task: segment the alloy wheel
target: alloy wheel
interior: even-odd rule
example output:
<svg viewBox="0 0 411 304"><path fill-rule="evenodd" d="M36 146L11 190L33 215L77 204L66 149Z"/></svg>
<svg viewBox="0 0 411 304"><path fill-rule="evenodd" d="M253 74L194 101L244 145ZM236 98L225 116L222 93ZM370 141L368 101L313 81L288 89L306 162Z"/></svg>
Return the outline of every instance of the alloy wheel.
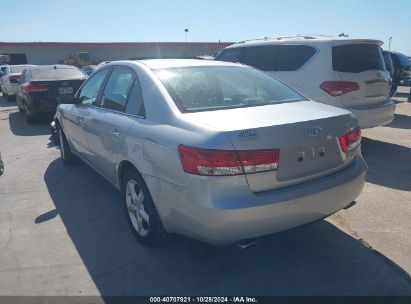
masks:
<svg viewBox="0 0 411 304"><path fill-rule="evenodd" d="M128 213L129 216L134 228L139 235L143 237L147 236L149 231L149 216L145 209L144 202L145 198L142 189L139 185L135 180L128 180L126 187L126 201Z"/></svg>

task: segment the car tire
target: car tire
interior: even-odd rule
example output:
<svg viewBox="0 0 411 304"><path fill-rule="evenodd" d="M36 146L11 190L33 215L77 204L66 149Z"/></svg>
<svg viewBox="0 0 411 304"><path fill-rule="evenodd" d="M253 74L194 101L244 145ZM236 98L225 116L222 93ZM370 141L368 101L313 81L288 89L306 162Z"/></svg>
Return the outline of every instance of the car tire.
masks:
<svg viewBox="0 0 411 304"><path fill-rule="evenodd" d="M30 124L34 123L35 121L35 115L31 113L30 112L27 107L26 107L24 111L25 113L25 118L27 123Z"/></svg>
<svg viewBox="0 0 411 304"><path fill-rule="evenodd" d="M68 165L73 163L75 159L75 155L72 153L71 148L65 135L61 127L62 126L58 126L57 130L59 137L59 142L61 157L63 164Z"/></svg>
<svg viewBox="0 0 411 304"><path fill-rule="evenodd" d="M16 97L16 101L19 112L23 112L23 109L21 105L21 101L19 97L17 95Z"/></svg>
<svg viewBox="0 0 411 304"><path fill-rule="evenodd" d="M164 229L157 211L149 191L143 179L136 169L133 168L126 171L122 179L122 187L121 187L127 220L133 233L140 243L146 246L153 246L161 244L167 237L167 233Z"/></svg>
<svg viewBox="0 0 411 304"><path fill-rule="evenodd" d="M11 96L6 93L5 98L6 96L6 100L10 102L14 100L13 99L12 96Z"/></svg>

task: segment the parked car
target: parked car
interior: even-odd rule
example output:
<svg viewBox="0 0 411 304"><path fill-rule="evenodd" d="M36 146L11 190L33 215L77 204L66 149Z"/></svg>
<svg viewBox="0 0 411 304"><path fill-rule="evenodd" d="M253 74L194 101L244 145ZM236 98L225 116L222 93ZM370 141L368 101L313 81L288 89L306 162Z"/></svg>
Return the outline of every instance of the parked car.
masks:
<svg viewBox="0 0 411 304"><path fill-rule="evenodd" d="M4 164L1 157L1 152L0 155L0 176L3 174L4 170Z"/></svg>
<svg viewBox="0 0 411 304"><path fill-rule="evenodd" d="M20 82L20 77L23 70L27 67L33 66L31 65L9 65L11 66L6 66L4 70L4 74L1 78L0 80L1 90L6 99L9 101L13 100L16 94L16 92Z"/></svg>
<svg viewBox="0 0 411 304"><path fill-rule="evenodd" d="M393 81L398 85L402 85L411 86L411 75L410 68L411 70L411 65L408 59L408 57L401 53L395 52L391 52L391 58L393 63L394 69L394 74Z"/></svg>
<svg viewBox="0 0 411 304"><path fill-rule="evenodd" d="M391 85L390 90L390 94L389 96L391 97L395 95L397 91L397 84L393 81L394 77L394 68L390 53L389 51L382 51L385 65L386 69L389 73L391 78L390 81Z"/></svg>
<svg viewBox="0 0 411 304"><path fill-rule="evenodd" d="M103 61L97 64L99 65L96 66L100 67L105 65L111 62L112 61Z"/></svg>
<svg viewBox="0 0 411 304"><path fill-rule="evenodd" d="M29 124L34 121L37 115L44 113L50 113L54 114L58 104L72 99L74 94L81 85L87 76L76 67L67 65L46 65L25 68L22 74L17 96L17 105L20 111L25 113L26 120Z"/></svg>
<svg viewBox="0 0 411 304"><path fill-rule="evenodd" d="M82 72L86 74L88 76L89 76L99 67L96 65L87 65L89 66L85 66L81 68Z"/></svg>
<svg viewBox="0 0 411 304"><path fill-rule="evenodd" d="M0 78L5 75L6 69L8 65L0 65Z"/></svg>
<svg viewBox="0 0 411 304"><path fill-rule="evenodd" d="M317 36L293 36L287 37L265 38L239 42L224 49L216 56L215 60L236 62L240 62L255 67L271 74L295 88L308 97L316 101L348 110L356 115L362 128L368 128L386 124L394 119L395 103L389 99L389 74L385 69L380 47L383 43L379 40L339 38Z"/></svg>
<svg viewBox="0 0 411 304"><path fill-rule="evenodd" d="M215 244L233 243L239 240L257 237L294 227L323 218L351 204L363 189L366 167L360 149L361 132L356 118L348 111L311 101L271 76L256 69L239 64L202 60L159 60L113 62L99 69L82 85L75 96L74 104L59 104L55 118L60 140L61 158L65 164L72 162L75 155L80 157L121 191L128 220L135 235L143 244L152 245L164 239L166 232L181 234Z"/></svg>

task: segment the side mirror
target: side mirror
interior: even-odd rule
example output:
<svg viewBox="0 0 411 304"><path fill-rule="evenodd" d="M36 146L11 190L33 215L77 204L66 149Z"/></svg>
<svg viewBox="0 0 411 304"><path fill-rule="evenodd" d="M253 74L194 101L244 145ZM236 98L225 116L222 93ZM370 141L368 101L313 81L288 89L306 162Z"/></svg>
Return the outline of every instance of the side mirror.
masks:
<svg viewBox="0 0 411 304"><path fill-rule="evenodd" d="M76 104L80 104L81 103L81 99L75 96L73 96L73 102L71 103Z"/></svg>
<svg viewBox="0 0 411 304"><path fill-rule="evenodd" d="M78 104L80 103L80 99L75 96L76 95L70 94L65 94L63 95L59 95L57 98L58 105L59 104Z"/></svg>

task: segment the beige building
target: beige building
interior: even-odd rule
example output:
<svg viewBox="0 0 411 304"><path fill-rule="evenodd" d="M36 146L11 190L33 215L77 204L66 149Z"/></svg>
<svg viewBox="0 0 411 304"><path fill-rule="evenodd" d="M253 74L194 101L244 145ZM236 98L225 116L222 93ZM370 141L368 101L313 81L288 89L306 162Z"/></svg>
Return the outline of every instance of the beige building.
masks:
<svg viewBox="0 0 411 304"><path fill-rule="evenodd" d="M187 43L181 42L115 42L93 43L65 42L0 42L0 55L9 55L10 59L10 64L21 64L25 63L34 64L53 64L60 63L69 56L75 57L77 52L89 52L91 59L97 62L127 59L158 58L192 58L197 56L212 55L228 45L233 44L230 42L191 42Z"/></svg>

